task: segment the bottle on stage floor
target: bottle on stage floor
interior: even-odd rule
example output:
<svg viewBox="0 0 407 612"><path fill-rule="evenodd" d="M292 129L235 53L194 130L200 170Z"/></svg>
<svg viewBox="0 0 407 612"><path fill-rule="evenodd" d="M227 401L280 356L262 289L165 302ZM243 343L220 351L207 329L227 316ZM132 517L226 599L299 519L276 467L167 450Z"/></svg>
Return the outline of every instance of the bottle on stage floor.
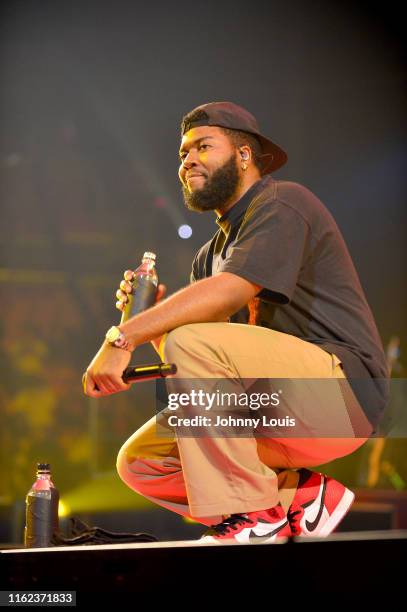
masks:
<svg viewBox="0 0 407 612"><path fill-rule="evenodd" d="M50 464L46 463L38 463L37 468L36 479L26 497L26 521L24 537L24 543L27 548L38 547L47 547L51 545L52 536L54 531L58 529L59 523L58 515L59 493L52 481L51 477Z"/></svg>
<svg viewBox="0 0 407 612"><path fill-rule="evenodd" d="M158 275L155 267L156 255L151 252L145 252L143 256L141 265L135 271L135 275L132 284L133 288L128 297L128 301L122 313L121 323L123 323L133 316L155 304L158 282Z"/></svg>

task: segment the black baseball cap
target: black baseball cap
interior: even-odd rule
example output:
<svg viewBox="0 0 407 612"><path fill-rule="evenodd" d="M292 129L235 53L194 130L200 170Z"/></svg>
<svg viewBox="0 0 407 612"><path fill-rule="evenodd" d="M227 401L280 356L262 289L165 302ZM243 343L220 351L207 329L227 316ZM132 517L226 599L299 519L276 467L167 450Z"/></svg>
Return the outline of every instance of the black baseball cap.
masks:
<svg viewBox="0 0 407 612"><path fill-rule="evenodd" d="M224 101L226 102L212 102L198 106L185 116L182 122L181 127L182 136L192 128L200 126L215 126L247 132L255 136L261 145L262 151L261 161L262 165L261 175L267 174L277 170L285 164L288 158L286 153L276 144L261 134L257 121L253 115L244 108L233 103ZM205 114L196 120L188 120L187 116L200 110Z"/></svg>

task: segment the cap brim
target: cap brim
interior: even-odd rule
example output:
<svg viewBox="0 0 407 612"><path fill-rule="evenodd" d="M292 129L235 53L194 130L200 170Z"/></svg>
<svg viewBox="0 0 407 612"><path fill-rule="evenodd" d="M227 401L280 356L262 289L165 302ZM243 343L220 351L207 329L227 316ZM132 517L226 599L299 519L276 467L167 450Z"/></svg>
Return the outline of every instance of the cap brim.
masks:
<svg viewBox="0 0 407 612"><path fill-rule="evenodd" d="M263 154L261 155L262 167L261 173L262 175L270 173L275 171L282 167L287 161L288 157L284 150L270 140L261 135L257 134L257 139L261 142Z"/></svg>

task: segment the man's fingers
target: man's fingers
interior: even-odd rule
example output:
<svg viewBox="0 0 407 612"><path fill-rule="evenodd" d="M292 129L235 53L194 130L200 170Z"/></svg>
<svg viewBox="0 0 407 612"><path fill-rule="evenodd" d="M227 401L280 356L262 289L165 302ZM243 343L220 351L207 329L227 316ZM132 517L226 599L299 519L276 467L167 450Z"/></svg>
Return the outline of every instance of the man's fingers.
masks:
<svg viewBox="0 0 407 612"><path fill-rule="evenodd" d="M125 391L129 389L131 385L123 381L122 378L118 379L110 376L108 378L109 384L109 388L111 393L117 393L123 391Z"/></svg>
<svg viewBox="0 0 407 612"><path fill-rule="evenodd" d="M109 395L123 391L125 391L129 389L131 385L126 383L121 379L117 379L111 376L96 377L96 383L103 395Z"/></svg>
<svg viewBox="0 0 407 612"><path fill-rule="evenodd" d="M126 280L122 280L120 283L120 288L117 290L115 295L117 299L116 305L115 305L118 310L123 311L125 306L128 301L128 294L132 292L132 287L131 283ZM134 274L132 271L129 270L124 273L124 277L130 280L133 278Z"/></svg>
<svg viewBox="0 0 407 612"><path fill-rule="evenodd" d="M92 397L98 397L128 390L132 385L124 382L122 379L116 379L110 376L100 376L93 378L88 372L84 372L82 379L82 382L84 393Z"/></svg>
<svg viewBox="0 0 407 612"><path fill-rule="evenodd" d="M116 387L112 381L111 380L109 376L105 375L101 375L95 376L95 381L97 386L105 396L113 393L116 392Z"/></svg>
<svg viewBox="0 0 407 612"><path fill-rule="evenodd" d="M128 295L120 289L119 288L116 292L116 295L117 299L125 303L128 301Z"/></svg>
<svg viewBox="0 0 407 612"><path fill-rule="evenodd" d="M134 277L134 272L131 270L126 270L123 275L125 280L128 281L132 281Z"/></svg>
<svg viewBox="0 0 407 612"><path fill-rule="evenodd" d="M126 294L131 293L132 289L132 287L131 283L126 281L127 280L122 280L120 284L120 289Z"/></svg>
<svg viewBox="0 0 407 612"><path fill-rule="evenodd" d="M83 377L83 385L85 394L91 397L98 398L115 392L116 386L111 384L109 380L105 377L102 378L98 377L92 377L87 371Z"/></svg>
<svg viewBox="0 0 407 612"><path fill-rule="evenodd" d="M88 396L96 398L100 397L103 395L99 389L97 387L95 382L88 372L85 372L82 379L84 393Z"/></svg>

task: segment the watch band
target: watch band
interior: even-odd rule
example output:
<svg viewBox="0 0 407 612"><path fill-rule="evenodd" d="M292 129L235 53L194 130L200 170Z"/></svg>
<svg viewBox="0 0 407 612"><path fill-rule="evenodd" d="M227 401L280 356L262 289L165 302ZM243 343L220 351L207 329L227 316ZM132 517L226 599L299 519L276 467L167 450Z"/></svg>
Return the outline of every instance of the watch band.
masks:
<svg viewBox="0 0 407 612"><path fill-rule="evenodd" d="M113 344L115 347L130 351L131 353L130 345L128 341L125 337L123 333L121 331L119 338L115 340Z"/></svg>
<svg viewBox="0 0 407 612"><path fill-rule="evenodd" d="M129 351L130 352L133 350L129 342L126 338L124 334L117 326L114 326L108 330L105 337L108 344L114 347Z"/></svg>

